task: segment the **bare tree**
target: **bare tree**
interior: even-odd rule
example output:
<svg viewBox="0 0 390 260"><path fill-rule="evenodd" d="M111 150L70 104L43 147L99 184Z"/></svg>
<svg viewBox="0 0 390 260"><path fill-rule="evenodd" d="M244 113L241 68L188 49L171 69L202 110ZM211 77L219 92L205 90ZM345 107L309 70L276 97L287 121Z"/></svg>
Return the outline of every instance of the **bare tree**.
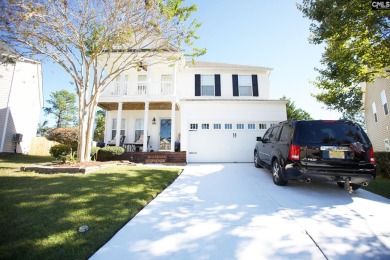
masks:
<svg viewBox="0 0 390 260"><path fill-rule="evenodd" d="M43 58L49 57L61 66L72 78L77 90L79 109L79 136L78 157L80 161L89 161L90 150L97 103L100 95L109 84L122 72L129 69L143 66L145 60L152 57L161 62L171 62L179 58L179 53L184 47L189 47L192 56L202 55L206 50L193 47L193 40L197 38L194 31L201 25L195 20L190 20L190 14L196 10L196 6L181 7L183 0L1 0L0 5L0 40L6 43L24 55L38 55Z"/></svg>

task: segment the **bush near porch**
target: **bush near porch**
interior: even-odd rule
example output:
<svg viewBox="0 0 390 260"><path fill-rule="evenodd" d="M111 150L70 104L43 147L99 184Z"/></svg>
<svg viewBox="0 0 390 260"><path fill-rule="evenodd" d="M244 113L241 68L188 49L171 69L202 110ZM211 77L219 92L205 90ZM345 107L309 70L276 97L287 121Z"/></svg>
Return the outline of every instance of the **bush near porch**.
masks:
<svg viewBox="0 0 390 260"><path fill-rule="evenodd" d="M374 155L377 167L377 176L381 176L385 178L390 178L390 152L375 152L375 155Z"/></svg>
<svg viewBox="0 0 390 260"><path fill-rule="evenodd" d="M121 228L155 197L176 179L181 169L151 169L144 167L127 166L123 165L110 168L106 168L90 174L40 174L29 172L19 172L20 167L29 164L39 164L51 162L54 157L46 156L9 155L0 158L0 259L87 259L103 245ZM82 233L78 232L79 227L86 224L90 227L89 231Z"/></svg>

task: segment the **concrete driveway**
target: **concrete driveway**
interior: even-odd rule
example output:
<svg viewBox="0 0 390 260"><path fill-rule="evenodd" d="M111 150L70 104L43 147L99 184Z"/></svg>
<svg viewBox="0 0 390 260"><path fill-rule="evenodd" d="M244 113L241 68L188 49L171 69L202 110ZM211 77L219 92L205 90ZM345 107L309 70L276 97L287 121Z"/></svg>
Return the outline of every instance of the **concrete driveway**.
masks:
<svg viewBox="0 0 390 260"><path fill-rule="evenodd" d="M271 174L263 169L258 169L249 164L191 164L186 166L179 178L118 232L115 236L90 259L390 259L390 200L359 189L351 195L333 183L305 183L292 181L285 187L280 187L273 184Z"/></svg>

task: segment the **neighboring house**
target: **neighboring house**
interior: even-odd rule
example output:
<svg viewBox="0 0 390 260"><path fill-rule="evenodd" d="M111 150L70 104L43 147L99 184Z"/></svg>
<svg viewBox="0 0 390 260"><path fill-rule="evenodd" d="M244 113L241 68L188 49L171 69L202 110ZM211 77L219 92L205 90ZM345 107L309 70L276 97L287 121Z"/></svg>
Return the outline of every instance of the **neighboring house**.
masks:
<svg viewBox="0 0 390 260"><path fill-rule="evenodd" d="M361 85L364 92L363 100L364 104L364 111L367 130L367 133L374 147L374 151L381 152L385 151L390 152L390 110L389 106L390 96L390 78L377 78L374 82L370 83L362 83Z"/></svg>
<svg viewBox="0 0 390 260"><path fill-rule="evenodd" d="M14 51L3 43L0 43L0 136L0 153L29 153L32 137L35 137L39 120L39 117L43 102L42 89L42 80L41 63L36 61L21 57Z"/></svg>
<svg viewBox="0 0 390 260"><path fill-rule="evenodd" d="M143 143L143 151L174 151L175 142L180 142L180 150L187 152L187 162L251 162L253 158L253 149L255 145L257 136L262 136L267 128L272 124L286 120L286 101L270 99L270 89L269 76L271 72L270 68L207 62L187 62L182 59L174 64L152 64L146 61L142 69L126 71L116 78L115 83L108 87L100 97L98 106L106 110L105 142L115 139L119 145L119 139L115 138L118 129L121 136L125 136L124 143L129 143L139 140ZM151 139L141 138L149 135Z"/></svg>

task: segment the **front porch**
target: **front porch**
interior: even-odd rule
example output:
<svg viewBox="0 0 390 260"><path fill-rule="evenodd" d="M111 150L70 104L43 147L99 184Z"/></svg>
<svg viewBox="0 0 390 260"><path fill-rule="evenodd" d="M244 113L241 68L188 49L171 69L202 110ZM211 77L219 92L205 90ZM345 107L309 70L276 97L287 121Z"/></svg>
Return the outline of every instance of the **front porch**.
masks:
<svg viewBox="0 0 390 260"><path fill-rule="evenodd" d="M126 152L121 155L116 158L116 159L121 160L127 160L131 162L137 163L154 164L179 165L185 165L186 163L186 152Z"/></svg>

